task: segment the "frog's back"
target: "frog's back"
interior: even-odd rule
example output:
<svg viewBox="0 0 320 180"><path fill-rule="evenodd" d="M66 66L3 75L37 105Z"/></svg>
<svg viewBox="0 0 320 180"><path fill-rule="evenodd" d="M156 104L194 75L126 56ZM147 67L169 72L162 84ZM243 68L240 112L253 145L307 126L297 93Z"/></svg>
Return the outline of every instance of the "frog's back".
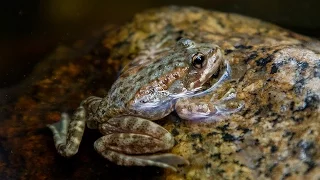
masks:
<svg viewBox="0 0 320 180"><path fill-rule="evenodd" d="M151 97L154 93L156 96L155 91L165 91L169 87L173 80L181 77L187 70L189 65L185 62L185 58L183 58L183 52L178 52L168 51L164 56L159 58L148 61L143 64L139 64L135 61L131 62L125 69L125 71L121 72L120 76L111 88L108 94L107 100L109 105L119 109L124 108L128 109L138 98L150 94L151 99L156 97Z"/></svg>

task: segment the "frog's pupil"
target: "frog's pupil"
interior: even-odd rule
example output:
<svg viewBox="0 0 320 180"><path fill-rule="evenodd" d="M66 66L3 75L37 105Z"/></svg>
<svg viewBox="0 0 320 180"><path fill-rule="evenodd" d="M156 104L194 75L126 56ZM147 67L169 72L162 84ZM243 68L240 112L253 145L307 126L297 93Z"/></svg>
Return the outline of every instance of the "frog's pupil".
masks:
<svg viewBox="0 0 320 180"><path fill-rule="evenodd" d="M193 60L193 65L197 68L202 68L203 64L205 60L205 59L204 55L200 54L199 54L195 55L195 56Z"/></svg>

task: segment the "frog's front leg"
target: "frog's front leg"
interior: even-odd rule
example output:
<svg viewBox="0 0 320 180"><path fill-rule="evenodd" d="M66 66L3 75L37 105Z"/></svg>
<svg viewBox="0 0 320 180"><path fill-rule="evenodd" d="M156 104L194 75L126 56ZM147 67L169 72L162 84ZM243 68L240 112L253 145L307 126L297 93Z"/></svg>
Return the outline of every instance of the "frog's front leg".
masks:
<svg viewBox="0 0 320 180"><path fill-rule="evenodd" d="M97 140L94 145L95 149L104 157L113 162L119 165L130 166L156 166L164 168L169 168L175 171L178 164L188 164L187 160L180 156L168 153L153 155L151 153L169 150L174 146L174 138L168 131L159 125L151 121L142 118L129 116L124 116L122 117L112 118L103 124L100 125L100 131L105 135Z"/></svg>
<svg viewBox="0 0 320 180"><path fill-rule="evenodd" d="M243 107L244 103L240 100L236 98L236 94L235 89L231 88L227 93L225 93L223 97L219 99L215 99L214 95L210 94L201 97L183 98L178 100L175 106L175 109L180 118L190 120L215 120L222 116L237 112Z"/></svg>
<svg viewBox="0 0 320 180"><path fill-rule="evenodd" d="M87 114L91 114L96 111L102 99L97 97L92 96L83 101L76 111L71 120L66 113L62 113L61 117L61 121L50 125L46 125L50 128L51 132L52 130L55 146L59 154L65 157L69 157L75 155L78 151L80 143L81 142L85 127L87 118L88 118L87 124L89 122L88 126L92 126L90 122L92 122L94 117L88 117Z"/></svg>

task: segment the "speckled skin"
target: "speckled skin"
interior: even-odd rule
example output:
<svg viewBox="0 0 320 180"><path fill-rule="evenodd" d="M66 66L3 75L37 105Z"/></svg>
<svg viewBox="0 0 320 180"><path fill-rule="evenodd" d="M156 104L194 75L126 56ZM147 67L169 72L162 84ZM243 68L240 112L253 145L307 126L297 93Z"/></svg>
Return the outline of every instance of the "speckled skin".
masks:
<svg viewBox="0 0 320 180"><path fill-rule="evenodd" d="M95 141L94 147L102 156L119 165L133 166L156 166L176 170L177 165L182 164L189 164L186 160L179 156L173 154L167 153L152 155L154 153L171 149L174 145L174 139L170 133L159 125L150 121L160 119L166 116L176 108L176 112L186 119L194 120L194 118L186 116L186 107L180 108L178 107L190 105L185 103L189 96L195 98L203 94L210 93L213 89L200 89L215 73L217 77L219 70L225 69L225 74L220 77L219 83L223 80L230 74L228 62L224 58L222 52L219 47L213 44L205 43L199 44L189 39L181 38L173 47L167 46L162 47L165 42L157 44L157 50L152 59L138 56L122 71L119 77L112 86L108 94L105 98L101 98L92 96L84 100L71 119L64 113L60 122L48 126L53 133L56 148L59 154L63 156L68 157L75 155L78 151L85 127L85 123L90 128L95 129L99 129L104 136ZM207 101L210 110L207 114L217 114L212 101ZM178 102L182 96L185 101ZM190 113L197 115L197 110ZM240 108L235 108L231 111L236 111ZM229 110L220 114L232 112ZM191 105L197 107L197 103Z"/></svg>

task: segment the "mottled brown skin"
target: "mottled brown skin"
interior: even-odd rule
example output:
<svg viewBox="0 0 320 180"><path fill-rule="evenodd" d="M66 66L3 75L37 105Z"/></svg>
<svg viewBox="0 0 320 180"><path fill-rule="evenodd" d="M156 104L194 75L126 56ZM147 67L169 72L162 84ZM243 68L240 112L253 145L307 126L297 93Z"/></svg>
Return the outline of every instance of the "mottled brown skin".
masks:
<svg viewBox="0 0 320 180"><path fill-rule="evenodd" d="M105 28L97 44L89 46L90 42L85 42L86 47L78 49L78 45L70 48L61 47L48 59L60 60L62 65L55 68L44 78L30 85L30 92L20 97L13 107L15 113L0 124L1 144L5 151L1 157L8 160L1 160L0 175L1 179L115 179L159 179L159 175L164 179L319 179L319 141L319 83L320 73L319 41L292 32L258 20L234 14L209 11L197 8L183 7L166 7L151 10L136 15L131 22L114 31ZM169 35L173 38L164 44L174 43L180 37L187 37L197 42L213 42L219 45L231 64L233 78L216 92L214 99L219 99L229 88L235 88L238 98L243 99L245 106L239 113L224 118L219 121L203 123L184 121L175 116L161 123L173 135L177 144L170 153L180 154L191 162L189 166L179 168L177 174L167 170L163 176L158 169L140 168L121 168L110 163L108 168L104 166L105 162L91 150L94 138L84 140L80 153L72 159L62 160L56 154L50 133L43 130L47 123L58 122L61 113L67 107L74 111L80 101L92 94L102 96L115 80L108 81L111 77L116 78L116 71L124 64L130 62L142 52L150 59L148 47L153 47Z"/></svg>
<svg viewBox="0 0 320 180"><path fill-rule="evenodd" d="M189 39L181 38L174 46L170 47L166 46L162 47L158 44L158 52L162 51L161 55L152 53L153 59L147 59L140 55L125 68L113 85L105 98L101 98L92 96L84 100L76 111L71 119L63 112L61 121L48 126L53 133L55 145L59 154L66 157L71 157L77 153L80 145L86 124L90 128L95 129L99 129L104 136L98 139L94 144L95 150L107 159L119 165L132 166L156 166L165 168L169 168L176 171L177 165L182 164L189 164L184 158L170 153L164 153L153 155L153 153L170 150L174 145L174 139L168 131L159 125L150 121L161 119L173 111L175 107L177 113L186 119L194 120L196 118L189 117L185 115L188 108L178 108L181 106L190 106L179 101L182 96L185 100L191 97L195 97L212 92L215 88L201 89L204 84L215 74L221 69L225 69L223 74L217 83L225 79L226 75L230 74L230 69L228 63L224 59L221 50L215 44L198 44ZM236 107L219 114L235 112L240 109ZM213 113L217 115L217 111L212 111L209 115ZM197 115L197 110L190 113ZM208 105L213 103L211 101L207 101ZM209 106L214 110L214 105Z"/></svg>

